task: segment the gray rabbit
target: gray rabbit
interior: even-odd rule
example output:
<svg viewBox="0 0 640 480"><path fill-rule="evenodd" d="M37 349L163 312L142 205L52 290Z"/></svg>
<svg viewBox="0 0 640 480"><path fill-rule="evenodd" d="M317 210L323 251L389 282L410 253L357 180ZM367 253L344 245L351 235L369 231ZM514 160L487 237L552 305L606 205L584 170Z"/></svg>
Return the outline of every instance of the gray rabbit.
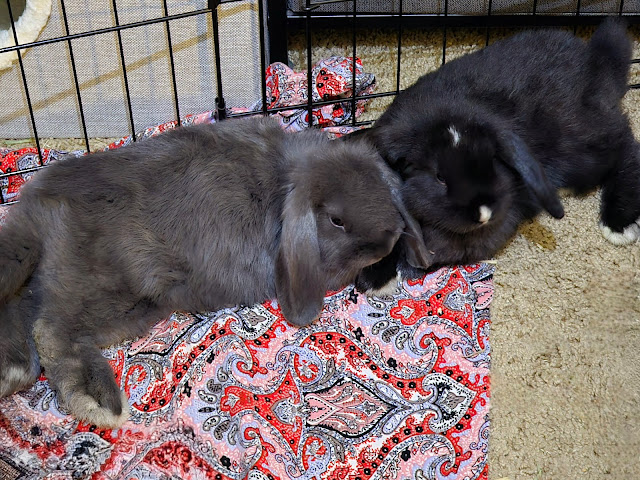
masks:
<svg viewBox="0 0 640 480"><path fill-rule="evenodd" d="M412 238L405 243L416 248L415 258L428 262L418 225L405 213L399 194L400 179L386 166L373 147L365 142L355 145L333 142L318 130L288 135L273 120L255 118L179 128L143 142L115 150L61 160L41 171L23 188L20 199L0 231L0 350L0 395L7 395L32 383L39 371L38 358L60 401L74 416L102 427L119 426L128 416L127 402L99 348L144 334L149 326L174 310L208 311L238 304L252 304L277 297L287 320L297 325L309 325L320 313L325 292L351 284L360 270L388 255L403 232Z"/></svg>
<svg viewBox="0 0 640 480"><path fill-rule="evenodd" d="M640 236L640 153L628 121L621 108L621 100L627 90L627 80L631 55L631 45L624 23L608 18L587 43L564 30L542 30L524 32L452 61L424 76L398 96L372 128L360 133L352 139L369 137L390 166L404 178L402 193L408 210L421 225L425 244L434 253L429 271L444 265L473 263L491 258L514 235L519 224L537 215L543 208L559 219L564 213L556 191L563 187L581 193L602 186L601 228L606 238L617 244L635 242ZM390 256L366 269L356 283L361 289L379 289L396 278L396 268L404 275L414 276L420 273L406 263L403 242L399 242Z"/></svg>

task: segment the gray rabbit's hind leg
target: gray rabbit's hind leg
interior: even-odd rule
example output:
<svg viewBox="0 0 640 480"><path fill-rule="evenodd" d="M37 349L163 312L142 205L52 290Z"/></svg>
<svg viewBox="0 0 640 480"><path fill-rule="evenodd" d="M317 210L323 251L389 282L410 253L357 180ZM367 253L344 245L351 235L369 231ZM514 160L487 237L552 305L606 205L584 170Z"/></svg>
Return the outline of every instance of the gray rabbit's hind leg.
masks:
<svg viewBox="0 0 640 480"><path fill-rule="evenodd" d="M600 228L606 239L617 245L623 245L632 243L640 239L640 146L631 137L621 149L621 158L615 171L612 171L603 186L602 195L602 206Z"/></svg>
<svg viewBox="0 0 640 480"><path fill-rule="evenodd" d="M57 392L60 403L76 418L103 428L115 428L120 426L129 418L129 410L128 399L115 382L113 369L97 348L83 348L80 356L68 356L57 361L55 367L56 373L53 382ZM88 350L93 350L90 356Z"/></svg>
<svg viewBox="0 0 640 480"><path fill-rule="evenodd" d="M0 398L8 396L16 392L27 389L34 384L40 374L41 369L32 339L27 337L17 338L15 332L8 337L2 334L6 332L0 332L3 337L0 343L0 348L2 352L0 355Z"/></svg>
<svg viewBox="0 0 640 480"><path fill-rule="evenodd" d="M37 380L41 370L38 356L31 332L31 326L36 315L39 300L34 281L25 287L5 305L0 308L0 397L4 397L29 387Z"/></svg>
<svg viewBox="0 0 640 480"><path fill-rule="evenodd" d="M76 418L103 428L115 428L121 426L129 416L128 400L115 381L115 374L108 362L102 355L100 349L90 340L76 340L63 329L57 330L54 323L43 316L34 325L34 336L36 344L45 373L57 395L60 405Z"/></svg>
<svg viewBox="0 0 640 480"><path fill-rule="evenodd" d="M31 342L26 341L17 343L12 339L6 340L6 337L0 344L4 352L0 356L0 398L8 396L16 392L27 389L34 384L40 373L40 365Z"/></svg>

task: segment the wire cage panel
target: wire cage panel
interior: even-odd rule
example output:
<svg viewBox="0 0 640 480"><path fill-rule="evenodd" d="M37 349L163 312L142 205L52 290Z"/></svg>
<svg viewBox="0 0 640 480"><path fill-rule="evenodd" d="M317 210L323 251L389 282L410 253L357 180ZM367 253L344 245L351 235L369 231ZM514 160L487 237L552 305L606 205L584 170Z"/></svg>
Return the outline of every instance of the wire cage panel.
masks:
<svg viewBox="0 0 640 480"><path fill-rule="evenodd" d="M226 112L228 107L253 107L266 113L291 109L291 104L267 110L266 102L267 88L264 70L270 61L284 61L311 79L311 69L316 62L333 55L362 57L361 45L371 47L380 40L371 26L380 27L392 35L375 48L365 48L366 54L385 58L374 72L377 84L363 116L349 119L349 125L368 125L377 119L394 97L422 74L434 69L457 54L447 46L462 41L469 48L456 50L459 55L488 44L501 29L487 21L502 17L509 27L538 26L532 18L566 21L576 29L580 22L591 25L600 21L600 16L577 15L592 5L620 10L634 4L622 0L576 1L573 16L532 15L488 16L502 5L545 7L553 2L514 2L510 0L448 0L444 2L338 0L319 2L296 0L230 0L221 4L214 0L98 0L53 0L54 6L50 21L39 40L25 48L20 63L0 72L0 88L7 100L0 112L0 139L25 139L38 148L42 147L41 138L84 138L88 151L104 146L103 137L120 137L194 113L215 110L222 115L239 115L238 111ZM357 101L366 97L313 101L313 81L308 81L302 107L311 114L312 108L349 101L353 112ZM327 25L343 33L321 49L323 27ZM415 73L407 68L404 54L418 51L421 62ZM368 24L373 16L360 10L377 6L393 12L375 18L380 23ZM424 16L406 11L415 8L439 8L444 5L444 14ZM451 13L465 10L471 4L487 9L483 17ZM24 171L0 171L0 184ZM304 5L303 17L292 17L295 4ZM632 70L631 87L639 88L637 68ZM470 22L460 26L445 21L464 17ZM321 12L326 8L347 12L330 16ZM402 35L418 26L422 35ZM442 23L420 23L424 19L446 20ZM637 23L638 15L629 15L630 23ZM469 31L477 32L477 38L470 40ZM404 24L406 19L418 19L416 23ZM15 46L0 50L13 53ZM302 39L302 45L293 43L295 38ZM12 200L2 197L0 203ZM288 40L294 48L287 49Z"/></svg>
<svg viewBox="0 0 640 480"><path fill-rule="evenodd" d="M54 40L68 33L81 37L32 47L24 51L23 60L29 94L32 98L37 134L42 137L79 138L84 136L82 115L86 123L86 134L90 137L118 137L147 126L175 119L179 115L213 109L217 93L213 17L206 1L152 0L69 0L54 2L51 17L38 41ZM225 97L229 106L245 106L259 100L261 88L258 0L241 0L222 4L217 10L220 42L220 65L229 81L225 83ZM0 91L20 101L7 104L0 116L0 138L30 138L35 134L26 113L26 95L18 64L0 73ZM149 23L104 33L98 31L137 22ZM75 87L73 73L74 61L78 79L79 93ZM167 15L186 15L166 22L161 19Z"/></svg>
<svg viewBox="0 0 640 480"><path fill-rule="evenodd" d="M448 14L453 15L528 15L532 14L575 15L578 8L581 14L618 14L620 9L620 1L612 0L461 0L454 1L450 0L389 0L358 0L356 4L356 12L363 14L396 14L402 9L403 14L438 15ZM348 14L353 11L352 1L344 1L328 2L324 0L287 0L287 5L292 16L305 16L308 8L315 15ZM640 1L636 0L624 1L623 12L628 13L638 13L640 9Z"/></svg>

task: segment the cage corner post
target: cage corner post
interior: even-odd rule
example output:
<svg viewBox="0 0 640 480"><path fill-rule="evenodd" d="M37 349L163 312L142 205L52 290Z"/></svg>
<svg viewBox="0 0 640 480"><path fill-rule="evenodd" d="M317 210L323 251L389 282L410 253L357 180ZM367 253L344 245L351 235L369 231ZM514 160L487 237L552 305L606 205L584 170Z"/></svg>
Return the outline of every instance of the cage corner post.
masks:
<svg viewBox="0 0 640 480"><path fill-rule="evenodd" d="M214 49L216 77L216 88L215 109L215 117L217 121L221 121L227 119L227 114L226 105L223 94L221 61L220 44L218 6L223 2L220 0L208 0L208 7L211 11L212 19Z"/></svg>
<svg viewBox="0 0 640 480"><path fill-rule="evenodd" d="M268 42L269 62L280 62L289 65L288 50L287 8L287 0L264 0L267 7L267 22Z"/></svg>

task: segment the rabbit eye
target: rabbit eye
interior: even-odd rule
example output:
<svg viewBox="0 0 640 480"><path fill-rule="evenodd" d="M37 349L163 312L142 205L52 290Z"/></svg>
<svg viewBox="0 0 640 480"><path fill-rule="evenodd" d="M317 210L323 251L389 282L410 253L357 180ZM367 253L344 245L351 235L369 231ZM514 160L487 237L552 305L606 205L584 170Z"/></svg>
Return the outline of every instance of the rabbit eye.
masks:
<svg viewBox="0 0 640 480"><path fill-rule="evenodd" d="M441 184L446 185L446 182L442 175L439 172L437 175L436 173L436 178Z"/></svg>
<svg viewBox="0 0 640 480"><path fill-rule="evenodd" d="M410 164L405 166L401 170L404 175L409 175L415 172L415 167L412 165Z"/></svg>
<svg viewBox="0 0 640 480"><path fill-rule="evenodd" d="M333 226L340 229L344 230L344 224L341 218L340 218L336 216L330 216L330 221Z"/></svg>

